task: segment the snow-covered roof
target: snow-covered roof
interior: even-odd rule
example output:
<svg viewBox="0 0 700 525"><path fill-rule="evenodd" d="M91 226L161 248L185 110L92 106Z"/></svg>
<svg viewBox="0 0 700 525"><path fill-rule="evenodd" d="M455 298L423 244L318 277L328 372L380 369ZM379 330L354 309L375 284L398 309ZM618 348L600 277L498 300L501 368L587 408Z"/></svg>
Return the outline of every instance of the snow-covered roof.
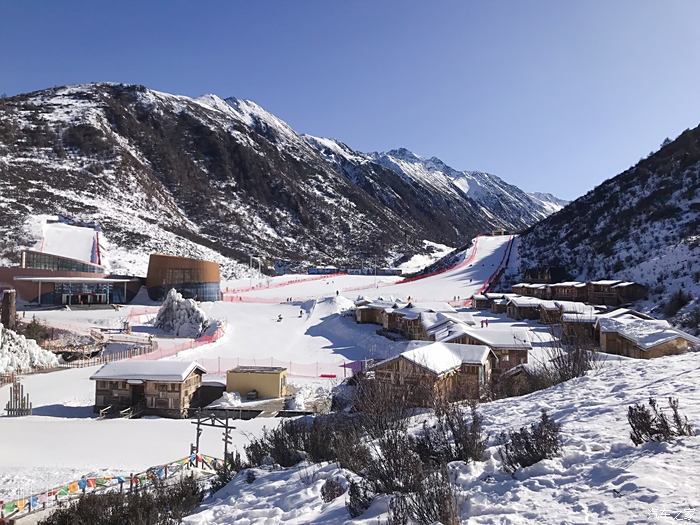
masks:
<svg viewBox="0 0 700 525"><path fill-rule="evenodd" d="M554 301L544 300L540 302L540 307L545 310L559 310L559 305Z"/></svg>
<svg viewBox="0 0 700 525"><path fill-rule="evenodd" d="M539 305L542 301L540 299L531 297L511 297L508 303L511 303L518 307L535 307Z"/></svg>
<svg viewBox="0 0 700 525"><path fill-rule="evenodd" d="M193 370L198 369L206 374L207 370L196 362L190 361L161 360L155 361L125 360L107 363L91 376L92 380L150 381L163 382L182 382L190 375Z"/></svg>
<svg viewBox="0 0 700 525"><path fill-rule="evenodd" d="M634 282L620 282L620 283L613 286L613 288L619 288L628 287L634 285L638 285L643 286L638 283Z"/></svg>
<svg viewBox="0 0 700 525"><path fill-rule="evenodd" d="M591 281L590 285L591 284L595 285L610 286L615 285L620 283L623 281L617 280L601 280L597 281Z"/></svg>
<svg viewBox="0 0 700 525"><path fill-rule="evenodd" d="M586 283L575 281L568 281L566 282L556 283L549 285L552 287L574 287L579 288L586 287Z"/></svg>
<svg viewBox="0 0 700 525"><path fill-rule="evenodd" d="M613 318L611 319L619 318L624 316L631 317L635 317L641 319L653 320L654 319L650 316L632 309L624 308L620 308L604 313L598 315L599 317L604 318Z"/></svg>
<svg viewBox="0 0 700 525"><path fill-rule="evenodd" d="M497 327L479 328L472 328L464 327L463 334L466 334L475 339L492 348L517 348L528 349L532 348L529 335L527 329L517 328L501 328Z"/></svg>
<svg viewBox="0 0 700 525"><path fill-rule="evenodd" d="M472 297L472 299L477 300L486 300L489 298L484 294L474 294Z"/></svg>
<svg viewBox="0 0 700 525"><path fill-rule="evenodd" d="M593 313L565 313L561 315L562 322L568 323L587 323L594 324L599 316Z"/></svg>
<svg viewBox="0 0 700 525"><path fill-rule="evenodd" d="M441 312L455 312L456 310L451 305L446 302L413 302L409 304L415 308L420 308L426 311Z"/></svg>
<svg viewBox="0 0 700 525"><path fill-rule="evenodd" d="M440 341L447 341L456 337L455 334L462 334L464 329L476 324L471 313L460 312L452 314L438 313L425 313L421 314L421 321L427 334L435 336L435 340ZM433 320L432 324L428 323Z"/></svg>
<svg viewBox="0 0 700 525"><path fill-rule="evenodd" d="M459 367L464 363L481 364L485 363L491 350L485 345L467 345L438 342L410 341L407 346L405 351L394 357L381 362L378 366L402 357L439 375L443 374Z"/></svg>
<svg viewBox="0 0 700 525"><path fill-rule="evenodd" d="M662 320L652 320L640 319L629 314L614 319L608 318L599 318L597 325L602 332L615 332L629 340L642 349L645 350L677 338L682 338L694 344L700 344L700 339L670 326L669 322Z"/></svg>
<svg viewBox="0 0 700 525"><path fill-rule="evenodd" d="M595 314L595 308L592 306L581 302L573 301L555 301L563 313L586 314Z"/></svg>

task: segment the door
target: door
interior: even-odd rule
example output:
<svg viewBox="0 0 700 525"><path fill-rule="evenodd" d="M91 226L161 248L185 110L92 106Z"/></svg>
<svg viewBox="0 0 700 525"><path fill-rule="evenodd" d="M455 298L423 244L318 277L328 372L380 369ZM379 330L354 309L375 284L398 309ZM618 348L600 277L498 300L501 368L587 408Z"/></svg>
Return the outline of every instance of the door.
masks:
<svg viewBox="0 0 700 525"><path fill-rule="evenodd" d="M136 385L130 385L131 395L131 402L132 406L141 404L145 406L145 394L144 383Z"/></svg>

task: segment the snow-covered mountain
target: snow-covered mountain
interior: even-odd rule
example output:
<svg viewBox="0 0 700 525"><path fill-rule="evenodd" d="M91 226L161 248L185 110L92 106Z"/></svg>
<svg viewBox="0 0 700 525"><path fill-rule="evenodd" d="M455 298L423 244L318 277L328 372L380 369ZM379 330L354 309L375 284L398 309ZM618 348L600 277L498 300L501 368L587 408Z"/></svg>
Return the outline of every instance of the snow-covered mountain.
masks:
<svg viewBox="0 0 700 525"><path fill-rule="evenodd" d="M477 171L459 171L449 166L436 157L426 159L404 148L367 154L358 153L339 141L308 136L307 140L318 148L328 160L337 164L352 178L358 166L375 163L392 171L412 184L417 184L427 188L433 193L445 194L458 199L467 198L476 203L481 214L488 218L494 226L511 230L519 230L533 224L560 209L566 202L548 194L528 194L494 175Z"/></svg>
<svg viewBox="0 0 700 525"><path fill-rule="evenodd" d="M559 267L578 280L613 278L633 280L647 284L651 292L649 307L657 306L656 314L676 318L677 324L696 333L700 324L700 168L700 127L683 132L680 136L623 173L608 180L550 217L532 227L520 238L519 249L520 268L515 280L521 279L528 268L541 267Z"/></svg>
<svg viewBox="0 0 700 525"><path fill-rule="evenodd" d="M498 227L516 230L533 224L548 213L542 205L526 204L526 194L490 175L453 172L436 160L407 162L401 170L391 163L392 154L361 154L338 142L300 135L284 122L251 101L209 95L195 99L151 90L139 85L91 84L56 88L0 99L0 220L4 226L0 247L0 259L16 260L18 250L35 242L27 222L38 216L59 214L100 224L115 256L115 263L141 271L148 252L161 252L220 260L227 276L239 274L250 253L261 255L271 264L294 266L306 263L356 264L370 256L387 265L404 256L422 252L427 241L458 247L477 233ZM419 172L422 165L434 164L432 171Z"/></svg>

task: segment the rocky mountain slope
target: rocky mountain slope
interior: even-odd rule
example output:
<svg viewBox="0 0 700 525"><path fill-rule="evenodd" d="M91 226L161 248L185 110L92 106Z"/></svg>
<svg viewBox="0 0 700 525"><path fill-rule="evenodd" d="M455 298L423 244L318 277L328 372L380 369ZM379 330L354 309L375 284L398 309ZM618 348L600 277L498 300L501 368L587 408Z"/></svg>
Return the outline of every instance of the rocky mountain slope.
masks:
<svg viewBox="0 0 700 525"><path fill-rule="evenodd" d="M609 277L636 280L649 286L652 293L650 305L659 304L659 312L671 318L678 313L688 315L678 320L687 328L700 323L700 311L696 309L700 292L700 127L683 132L676 140L666 143L657 151L620 175L606 181L562 210L530 228L519 240L519 275L523 275L526 269L539 266L559 266L579 280ZM684 300L671 299L680 293Z"/></svg>
<svg viewBox="0 0 700 525"><path fill-rule="evenodd" d="M303 136L253 102L210 95L195 99L163 93L135 85L93 84L49 89L0 100L0 221L4 225L0 248L0 259L16 260L18 249L34 243L27 220L41 214L58 214L99 222L116 256L113 263L140 272L148 252L161 252L210 258L224 263L224 275L236 275L252 253L278 265L297 266L307 263L358 264L369 257L388 265L406 254L420 253L426 239L455 247L479 232L495 228L522 229L548 214L546 205L527 205L525 193L491 175L454 172L435 159L412 161L415 166L430 162L437 167L424 173L410 172L407 162L402 170L391 164L392 154L364 155L333 141ZM343 149L342 158L328 151L327 143Z"/></svg>

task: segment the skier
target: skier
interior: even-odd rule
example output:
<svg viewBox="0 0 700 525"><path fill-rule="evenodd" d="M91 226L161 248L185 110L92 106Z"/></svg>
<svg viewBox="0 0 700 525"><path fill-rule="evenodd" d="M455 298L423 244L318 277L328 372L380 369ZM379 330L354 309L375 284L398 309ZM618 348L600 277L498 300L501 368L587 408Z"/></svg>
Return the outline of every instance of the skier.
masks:
<svg viewBox="0 0 700 525"><path fill-rule="evenodd" d="M489 320L487 319L486 318L485 323L486 327L490 326L489 325Z"/></svg>
<svg viewBox="0 0 700 525"><path fill-rule="evenodd" d="M281 322L283 318L281 313L280 315L279 313L277 320L277 322Z"/></svg>
<svg viewBox="0 0 700 525"><path fill-rule="evenodd" d="M303 310L300 309L299 313L299 317L301 318L303 314Z"/></svg>

